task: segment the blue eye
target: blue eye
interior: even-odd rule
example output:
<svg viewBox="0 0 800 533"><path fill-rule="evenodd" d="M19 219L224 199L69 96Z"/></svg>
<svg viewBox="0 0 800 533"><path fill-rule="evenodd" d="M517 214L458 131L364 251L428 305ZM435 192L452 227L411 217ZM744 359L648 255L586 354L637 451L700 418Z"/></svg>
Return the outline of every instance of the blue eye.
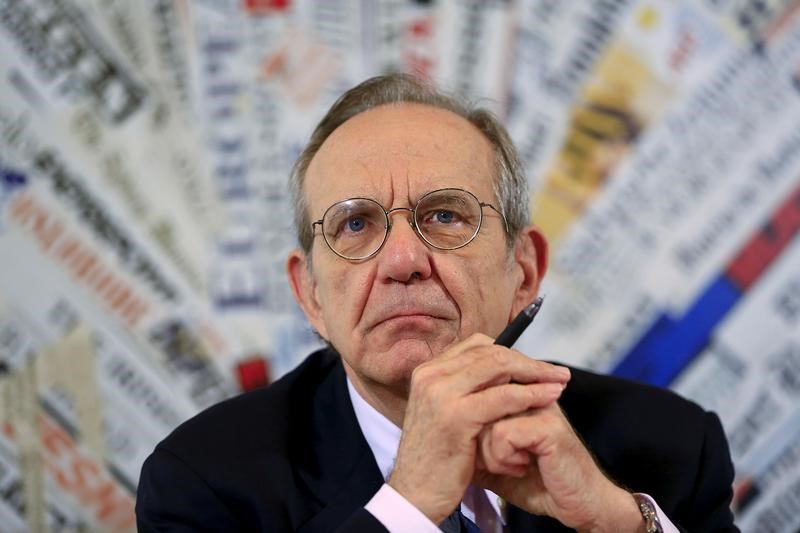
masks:
<svg viewBox="0 0 800 533"><path fill-rule="evenodd" d="M449 224L453 222L455 217L454 212L450 211L441 210L436 212L435 216L435 220L440 223Z"/></svg>
<svg viewBox="0 0 800 533"><path fill-rule="evenodd" d="M363 217L352 217L347 220L347 226L350 231L354 232L358 232L362 231L365 227L365 221Z"/></svg>

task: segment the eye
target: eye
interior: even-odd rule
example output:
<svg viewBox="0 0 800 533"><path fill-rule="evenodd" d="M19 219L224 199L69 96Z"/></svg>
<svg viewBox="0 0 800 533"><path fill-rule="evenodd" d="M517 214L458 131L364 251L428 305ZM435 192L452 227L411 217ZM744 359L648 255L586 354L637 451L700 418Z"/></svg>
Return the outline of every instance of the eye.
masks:
<svg viewBox="0 0 800 533"><path fill-rule="evenodd" d="M460 223L464 222L464 215L456 209L434 208L421 213L420 221L426 226L444 226L457 225Z"/></svg>
<svg viewBox="0 0 800 533"><path fill-rule="evenodd" d="M433 213L433 221L444 224L450 224L454 222L457 217L453 211L445 210L440 210Z"/></svg>
<svg viewBox="0 0 800 533"><path fill-rule="evenodd" d="M362 231L365 227L366 223L365 219L361 216L353 216L348 218L346 222L347 230L354 232L358 232Z"/></svg>
<svg viewBox="0 0 800 533"><path fill-rule="evenodd" d="M327 238L333 240L346 238L351 239L356 238L360 239L372 234L384 227L384 215L381 207L375 203L364 199L352 199L335 204L325 213L323 221L323 230Z"/></svg>

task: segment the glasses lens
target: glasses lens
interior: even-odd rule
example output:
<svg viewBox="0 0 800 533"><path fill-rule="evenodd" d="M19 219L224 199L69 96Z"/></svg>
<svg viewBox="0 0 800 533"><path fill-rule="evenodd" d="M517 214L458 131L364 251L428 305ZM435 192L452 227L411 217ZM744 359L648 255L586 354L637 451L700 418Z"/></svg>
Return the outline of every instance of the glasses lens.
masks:
<svg viewBox="0 0 800 533"><path fill-rule="evenodd" d="M454 189L445 189L430 193L421 198L416 209L416 223L420 232L429 243L436 247L443 249L454 249L463 246L472 240L477 233L480 226L482 213L479 201L468 192Z"/></svg>
<svg viewBox="0 0 800 533"><path fill-rule="evenodd" d="M386 234L386 218L382 207L374 201L366 199L350 199L335 204L328 209L324 215L322 227L324 239L335 252L348 259L358 259L367 257L373 253L381 246Z"/></svg>

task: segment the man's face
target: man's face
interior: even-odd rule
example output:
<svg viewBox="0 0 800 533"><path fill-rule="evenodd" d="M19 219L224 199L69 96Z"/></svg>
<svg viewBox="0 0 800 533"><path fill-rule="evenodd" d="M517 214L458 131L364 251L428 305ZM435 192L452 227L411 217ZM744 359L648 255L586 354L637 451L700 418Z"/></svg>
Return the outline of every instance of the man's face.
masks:
<svg viewBox="0 0 800 533"><path fill-rule="evenodd" d="M390 214L392 227L383 248L374 256L364 261L348 261L332 253L317 230L311 253L313 257L311 273L305 271L306 259L297 251L288 264L297 297L317 331L341 353L350 379L362 390L377 386L404 392L413 369L476 331L495 337L521 307L530 303L530 294L520 294L520 286L525 284L526 272L519 254L507 251L502 218L490 208L484 208L484 222L477 237L464 248L446 251L433 248L422 241L408 222L412 214L405 210ZM318 220L329 206L346 198L363 197L375 199L385 208L413 207L423 194L441 188L463 188L473 193L479 200L499 207L492 188L496 177L495 153L491 144L470 122L445 110L417 104L383 105L358 115L344 123L325 141L308 168L304 190L311 220Z"/></svg>

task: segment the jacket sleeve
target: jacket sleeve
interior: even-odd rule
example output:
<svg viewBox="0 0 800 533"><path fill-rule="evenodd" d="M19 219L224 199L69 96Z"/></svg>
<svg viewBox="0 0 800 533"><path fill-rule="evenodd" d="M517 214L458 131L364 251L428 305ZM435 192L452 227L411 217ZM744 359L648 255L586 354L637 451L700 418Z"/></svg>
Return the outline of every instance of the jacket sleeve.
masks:
<svg viewBox="0 0 800 533"><path fill-rule="evenodd" d="M244 529L204 480L179 458L167 450L157 447L145 462L142 468L137 494L136 508L137 528L140 533L162 532L239 531Z"/></svg>
<svg viewBox="0 0 800 533"><path fill-rule="evenodd" d="M197 532L251 531L260 527L239 518L214 491L205 480L180 458L168 450L158 446L143 465L137 492L136 510L137 528L140 533L169 532L184 533ZM387 529L370 513L365 508L357 508L335 531L339 533L388 533ZM331 531L330 526L311 522L298 527L297 531ZM293 529L279 517L275 517L277 526L262 525L260 529L271 530L275 527L279 529Z"/></svg>
<svg viewBox="0 0 800 533"><path fill-rule="evenodd" d="M360 508L355 512L351 516L346 522L336 529L336 533L389 533L386 528L377 518L364 508Z"/></svg>
<svg viewBox="0 0 800 533"><path fill-rule="evenodd" d="M731 506L733 487L734 469L731 460L726 437L718 417L713 413L706 412L705 417L705 428L696 475L693 494L686 501L687 509L681 509L679 514L686 518L676 521L676 525L683 531L724 532L736 532L740 530L735 526Z"/></svg>

